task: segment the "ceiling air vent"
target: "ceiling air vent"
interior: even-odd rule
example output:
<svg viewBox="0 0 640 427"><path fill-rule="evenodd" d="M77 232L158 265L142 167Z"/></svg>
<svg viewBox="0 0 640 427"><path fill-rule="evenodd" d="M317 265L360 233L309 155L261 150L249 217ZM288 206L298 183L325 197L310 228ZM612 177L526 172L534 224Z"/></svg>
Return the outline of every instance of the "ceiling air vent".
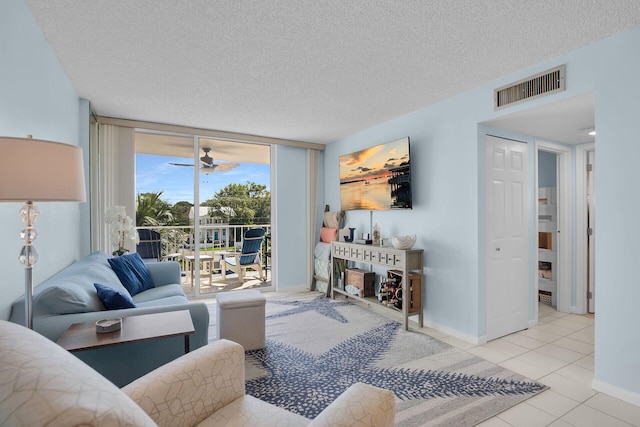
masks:
<svg viewBox="0 0 640 427"><path fill-rule="evenodd" d="M527 100L565 90L565 65L560 66L509 85L499 88L494 91L494 109L497 110Z"/></svg>

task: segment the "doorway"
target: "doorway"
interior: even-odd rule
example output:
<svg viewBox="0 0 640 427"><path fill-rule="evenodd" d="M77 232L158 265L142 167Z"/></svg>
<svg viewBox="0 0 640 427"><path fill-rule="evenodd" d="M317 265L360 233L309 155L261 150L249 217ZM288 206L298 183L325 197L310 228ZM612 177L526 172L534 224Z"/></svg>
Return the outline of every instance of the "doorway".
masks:
<svg viewBox="0 0 640 427"><path fill-rule="evenodd" d="M588 258L587 178L584 172L587 164L587 151L595 151L595 99L593 93L587 93L500 117L481 123L493 131L502 134L531 136L536 141L556 141L545 151L556 151L557 147L563 147L570 151L564 176L568 177L569 196L565 198L567 215L570 221L559 229L570 232L559 232L558 245L570 248L568 260L558 260L559 266L570 266L561 270L571 274L565 279L561 279L561 283L571 283L571 286L561 286L558 290L557 307L558 311L581 314L588 313L587 302L589 273ZM538 268L532 262L530 280L537 284ZM534 308L533 299L537 300L537 295L532 292L530 296ZM591 247L595 246L595 238L591 238ZM595 299L595 288L590 295ZM566 238L567 245L561 245ZM534 161L538 157L532 153ZM561 207L559 215L564 215ZM537 246L532 242L532 250ZM532 253L532 261L537 257ZM536 320L534 312L531 319ZM590 287L595 287L593 280ZM532 191L537 185L532 185Z"/></svg>
<svg viewBox="0 0 640 427"><path fill-rule="evenodd" d="M557 239L559 231L558 222L558 212L557 155L553 152L538 150L537 157L537 193L538 259L538 275L537 279L538 287L538 302L557 309L558 286L562 284L558 282L558 274L559 270L558 253L559 248Z"/></svg>
<svg viewBox="0 0 640 427"><path fill-rule="evenodd" d="M555 310L566 312L571 312L572 284L571 259L572 224L571 217L571 196L572 192L571 177L571 151L569 147L558 144L538 141L536 145L535 171L536 187L536 232L538 239L536 258L537 271L535 279L538 301ZM550 309L544 312L549 313ZM538 313L537 318L542 314Z"/></svg>

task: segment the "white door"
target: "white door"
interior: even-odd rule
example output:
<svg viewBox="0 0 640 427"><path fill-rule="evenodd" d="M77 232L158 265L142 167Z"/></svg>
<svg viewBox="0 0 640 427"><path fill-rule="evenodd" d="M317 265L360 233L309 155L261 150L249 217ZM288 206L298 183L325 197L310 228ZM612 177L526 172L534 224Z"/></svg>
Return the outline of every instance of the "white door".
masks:
<svg viewBox="0 0 640 427"><path fill-rule="evenodd" d="M589 151L587 154L587 218L588 223L587 226L588 266L587 293L588 313L595 313L595 299L596 293L595 288L595 169L595 151Z"/></svg>
<svg viewBox="0 0 640 427"><path fill-rule="evenodd" d="M486 149L487 162L486 201L486 236L487 248L486 307L487 311L486 328L486 339L490 340L528 328L527 292L528 288L528 263L527 166L527 144L491 136L487 136Z"/></svg>

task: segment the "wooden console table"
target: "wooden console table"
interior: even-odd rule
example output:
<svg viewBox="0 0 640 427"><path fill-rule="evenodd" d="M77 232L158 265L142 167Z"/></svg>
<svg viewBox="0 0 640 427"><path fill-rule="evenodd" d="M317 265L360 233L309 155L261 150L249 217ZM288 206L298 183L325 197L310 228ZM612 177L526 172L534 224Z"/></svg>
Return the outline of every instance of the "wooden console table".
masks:
<svg viewBox="0 0 640 427"><path fill-rule="evenodd" d="M420 249L414 249L404 250L391 247L366 245L334 241L331 246L331 273L330 277L331 295L334 299L336 293L342 294L355 299L369 304L374 303L381 306L376 297L359 297L339 288L335 282L335 259L341 259L355 262L382 266L394 270L396 275L402 275L402 289L404 298L402 308L405 330L409 329L409 316L418 315L418 325L423 328L423 313L421 297L422 292L416 292L420 297L415 299L410 308L410 275L422 277L424 251ZM416 282L421 286L421 280Z"/></svg>

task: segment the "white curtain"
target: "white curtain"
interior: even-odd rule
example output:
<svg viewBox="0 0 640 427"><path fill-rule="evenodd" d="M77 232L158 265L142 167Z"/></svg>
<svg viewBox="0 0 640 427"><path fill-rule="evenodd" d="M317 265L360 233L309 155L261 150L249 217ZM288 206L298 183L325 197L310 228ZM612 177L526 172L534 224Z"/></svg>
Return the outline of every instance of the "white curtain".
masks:
<svg viewBox="0 0 640 427"><path fill-rule="evenodd" d="M92 234L93 250L103 250L109 254L113 251L108 233L108 228L104 222L104 216L108 208L115 206L125 206L127 215L135 221L136 203L135 164L135 130L131 128L112 125L98 124L98 139L95 148L98 155L93 157L92 174L92 191L97 201L95 205L96 209L92 211ZM133 241L125 242L125 247L131 252L136 251Z"/></svg>
<svg viewBox="0 0 640 427"><path fill-rule="evenodd" d="M311 290L314 288L314 250L316 242L316 223L317 201L318 167L319 155L318 150L312 149L307 149L308 174L307 181L307 205L308 219L307 230L308 234L307 238L309 254L308 255L307 271L308 279L308 289Z"/></svg>

